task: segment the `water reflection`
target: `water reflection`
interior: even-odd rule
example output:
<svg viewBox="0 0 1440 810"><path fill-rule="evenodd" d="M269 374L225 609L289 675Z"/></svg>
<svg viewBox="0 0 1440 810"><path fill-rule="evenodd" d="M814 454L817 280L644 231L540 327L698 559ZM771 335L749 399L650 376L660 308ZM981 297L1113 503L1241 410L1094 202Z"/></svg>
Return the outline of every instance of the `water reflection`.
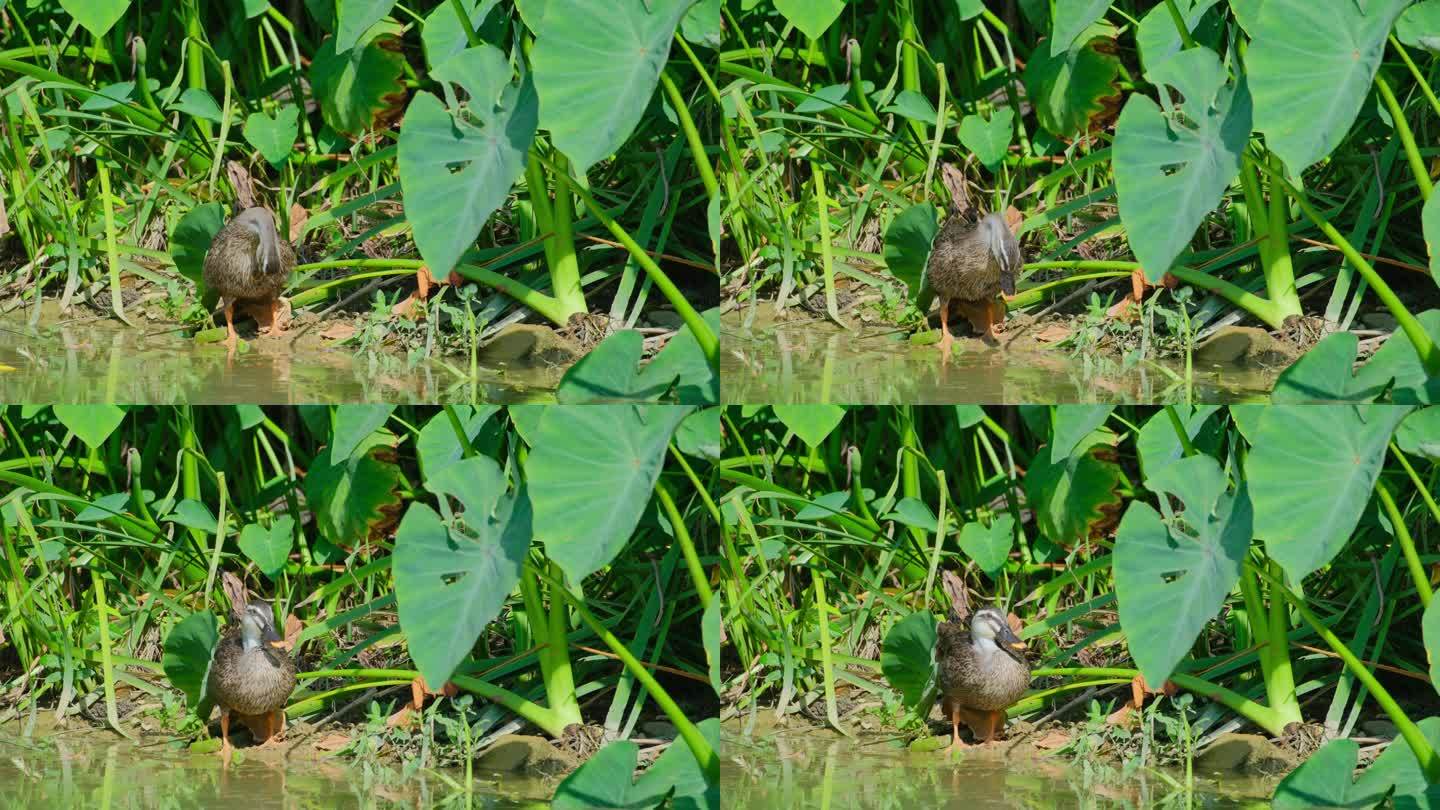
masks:
<svg viewBox="0 0 1440 810"><path fill-rule="evenodd" d="M248 350L229 358L222 345L200 345L176 332L156 332L99 319L34 328L13 319L0 322L0 402L270 404L364 401L398 403L551 401L561 373L560 369L515 367L469 370L467 358L452 362L429 360L410 365L401 357L336 348L312 340L293 345L284 340L252 340Z"/></svg>
<svg viewBox="0 0 1440 810"><path fill-rule="evenodd" d="M1153 403L1195 401L1224 403L1266 400L1275 372L1244 368L1211 369L1197 372L1188 386L1180 377L1183 368L1142 364L1125 370L1112 363L1100 364L1073 359L1063 350L962 350L959 344L949 363L943 363L935 346L912 346L893 330L853 333L821 322L745 329L735 317L722 320L722 402L741 403L943 404L960 403L1018 404L1033 403Z"/></svg>
<svg viewBox="0 0 1440 810"><path fill-rule="evenodd" d="M533 780L519 779L489 786L479 782L467 793L460 784L464 774L437 775L420 769L413 772L371 763L363 767L329 759L285 760L280 751L250 756L224 770L214 754L191 754L178 742L129 743L106 733L87 729L77 732L59 732L29 738L0 734L0 808L88 807L96 810L233 807L257 810L268 808L368 808L469 807L487 810L515 810L548 807L548 802L526 797L549 794L549 789Z"/></svg>
<svg viewBox="0 0 1440 810"><path fill-rule="evenodd" d="M1183 776L1158 775L1141 770L1123 778L1031 756L1008 759L1000 745L967 753L959 762L950 762L937 752L913 754L896 741L884 737L848 739L813 729L778 730L746 737L732 730L724 740L722 771L722 806L739 810L767 810L771 808L898 810L941 808L964 810L1027 808L1137 808L1164 807L1239 808L1266 807L1272 785L1255 779L1227 779L1225 783L1200 782L1195 790L1185 791L1176 784Z"/></svg>

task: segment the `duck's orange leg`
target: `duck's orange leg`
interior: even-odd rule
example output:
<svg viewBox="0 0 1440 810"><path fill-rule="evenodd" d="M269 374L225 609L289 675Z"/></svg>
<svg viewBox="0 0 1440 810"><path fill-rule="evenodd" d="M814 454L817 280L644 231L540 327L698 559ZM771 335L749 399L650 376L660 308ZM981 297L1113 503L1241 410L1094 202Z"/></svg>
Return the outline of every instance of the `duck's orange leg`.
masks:
<svg viewBox="0 0 1440 810"><path fill-rule="evenodd" d="M961 717L961 709L959 705L955 703L947 701L952 727L952 734L951 743L942 753L948 755L957 750L968 747L961 740L958 732L958 728Z"/></svg>
<svg viewBox="0 0 1440 810"><path fill-rule="evenodd" d="M231 760L233 753L233 748L228 738L228 734L230 715L229 709L222 709L220 719L220 723L222 734L222 747L220 751L221 760L224 765L228 766Z"/></svg>
<svg viewBox="0 0 1440 810"><path fill-rule="evenodd" d="M227 330L227 336L224 344L227 348L229 354L234 354L238 343L238 334L234 326L234 300L226 298L224 302L224 312Z"/></svg>
<svg viewBox="0 0 1440 810"><path fill-rule="evenodd" d="M991 302L963 302L964 312L971 325L973 331L988 343L995 343L995 334L992 323L994 315Z"/></svg>
<svg viewBox="0 0 1440 810"><path fill-rule="evenodd" d="M942 338L939 345L943 356L948 359L953 343L953 338L948 328L948 322L950 299L942 297L940 305L940 311Z"/></svg>
<svg viewBox="0 0 1440 810"><path fill-rule="evenodd" d="M265 733L266 739L262 742L262 747L283 741L286 722L283 708L268 713L265 717Z"/></svg>
<svg viewBox="0 0 1440 810"><path fill-rule="evenodd" d="M993 299L989 303L990 321L990 334L993 336L1003 333L1003 325L1007 311L1007 307L1004 300L998 297Z"/></svg>

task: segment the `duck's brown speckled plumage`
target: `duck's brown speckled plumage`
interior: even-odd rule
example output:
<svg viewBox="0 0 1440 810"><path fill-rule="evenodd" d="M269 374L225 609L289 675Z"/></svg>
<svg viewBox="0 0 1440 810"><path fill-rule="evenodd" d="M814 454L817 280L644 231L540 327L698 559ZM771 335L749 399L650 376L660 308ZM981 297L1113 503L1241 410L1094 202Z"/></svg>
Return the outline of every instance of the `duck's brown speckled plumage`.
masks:
<svg viewBox="0 0 1440 810"><path fill-rule="evenodd" d="M232 219L216 234L206 255L203 268L203 279L207 287L226 299L233 301L269 301L279 296L286 286L296 263L296 255L292 245L278 236L273 215L267 209L257 207L246 209ZM262 261L261 247L267 242L275 245L279 261Z"/></svg>
<svg viewBox="0 0 1440 810"><path fill-rule="evenodd" d="M221 639L216 648L206 686L208 695L223 711L231 711L246 715L263 715L283 708L296 683L296 667L288 653L272 645L281 640L267 608L253 604L245 609L260 626L260 641L250 649L246 649L242 622L238 622Z"/></svg>
<svg viewBox="0 0 1440 810"><path fill-rule="evenodd" d="M1017 702L1024 693L1030 681L1029 668L1023 658L992 645L987 648L977 644L970 628L962 628L958 621L946 621L937 626L936 656L939 666L940 688L946 699L963 707L985 711L1003 710ZM984 609L972 617L972 626L982 615L991 614L1003 623L1006 618L996 609Z"/></svg>
<svg viewBox="0 0 1440 810"><path fill-rule="evenodd" d="M1019 247L1004 218L998 214L990 214L975 224L966 223L960 216L950 216L935 237L926 271L930 286L938 297L974 304L987 303L1002 292L1013 296L1016 276L1021 264Z"/></svg>

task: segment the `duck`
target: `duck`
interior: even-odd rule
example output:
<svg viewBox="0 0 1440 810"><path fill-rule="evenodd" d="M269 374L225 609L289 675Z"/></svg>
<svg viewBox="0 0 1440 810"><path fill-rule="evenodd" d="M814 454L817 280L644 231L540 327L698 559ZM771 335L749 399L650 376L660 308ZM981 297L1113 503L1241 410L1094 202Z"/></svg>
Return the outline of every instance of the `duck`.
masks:
<svg viewBox="0 0 1440 810"><path fill-rule="evenodd" d="M231 713L259 719L266 742L283 736L285 722L284 707L296 684L296 666L283 646L283 639L277 631L270 607L257 601L248 603L237 611L240 620L217 643L206 682L206 694L221 710L222 759L229 761L232 750L228 734Z"/></svg>
<svg viewBox="0 0 1440 810"><path fill-rule="evenodd" d="M204 284L219 295L224 312L227 330L226 347L232 354L239 340L234 325L234 310L237 304L248 306L261 324L261 331L276 335L282 332L291 315L289 301L280 295L288 283L297 260L293 247L279 236L274 216L268 209L256 206L243 210L222 227L212 241L204 259L202 276Z"/></svg>
<svg viewBox="0 0 1440 810"><path fill-rule="evenodd" d="M1020 213L1012 208L1006 216L991 212L972 225L958 209L953 209L933 241L925 273L925 279L940 301L942 339L940 345L943 354L948 357L953 339L948 327L949 307L954 302L976 331L987 343L994 345L1004 319L1005 305L996 298L1001 294L1012 297L1015 293L1015 281L1023 263L1023 256L1013 231L1019 224Z"/></svg>
<svg viewBox="0 0 1440 810"><path fill-rule="evenodd" d="M960 739L958 729L962 717L981 742L990 742L1004 729L1005 709L1018 701L1030 684L1030 668L1024 656L1027 647L1012 630L1005 614L996 608L984 608L975 612L966 629L957 617L937 625L936 657L942 704L952 726L951 744L945 750L949 752L966 746Z"/></svg>

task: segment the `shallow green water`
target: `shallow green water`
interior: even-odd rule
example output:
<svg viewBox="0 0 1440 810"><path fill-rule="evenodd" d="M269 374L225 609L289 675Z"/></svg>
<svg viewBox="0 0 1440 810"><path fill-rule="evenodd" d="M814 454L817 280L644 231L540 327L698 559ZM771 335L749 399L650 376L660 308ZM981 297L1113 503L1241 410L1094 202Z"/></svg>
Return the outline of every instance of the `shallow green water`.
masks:
<svg viewBox="0 0 1440 810"><path fill-rule="evenodd" d="M275 808L373 808L466 807L488 810L514 810L547 808L549 789L536 780L517 778L487 782L477 779L469 793L424 770L409 775L391 766L350 764L338 759L315 759L313 755L287 762L279 752L252 755L223 769L216 754L191 753L177 743L159 742L129 743L105 732L87 730L24 738L0 731L0 809L81 807L99 810L114 808L242 808L248 810ZM464 775L451 771L445 775L462 784Z"/></svg>
<svg viewBox="0 0 1440 810"><path fill-rule="evenodd" d="M951 761L938 752L912 753L898 743L883 737L845 739L824 731L775 729L750 737L731 732L724 739L722 767L722 806L736 810L765 810L783 808L827 810L929 810L934 807L967 810L1026 808L1266 808L1273 784L1243 777L1198 780L1194 789L1187 791L1166 779L1183 780L1183 774L1140 773L1124 776L1110 768L1090 768L1033 756L1007 758L1000 742Z"/></svg>
<svg viewBox="0 0 1440 810"><path fill-rule="evenodd" d="M981 348L975 340L958 343L949 363L943 362L937 346L912 346L894 332L850 333L823 322L743 328L736 317L722 320L722 401L726 403L947 404L958 403L1009 404L1042 403L1163 403L1188 401L1226 403L1266 400L1278 372L1240 367L1197 369L1188 385L1178 379L1184 368L1143 364L1126 370L1115 363L1095 364L1071 358L1065 350L1040 348L997 350Z"/></svg>
<svg viewBox="0 0 1440 810"><path fill-rule="evenodd" d="M427 359L411 368L398 356L358 353L352 348L333 348L311 338L294 344L278 339L258 339L231 358L220 344L199 344L175 332L142 326L131 328L106 319L66 322L44 322L35 330L13 317L0 321L0 402L27 402L192 404L378 402L397 403L550 401L560 376L558 369L521 367L481 368L471 377L466 358L446 363Z"/></svg>

